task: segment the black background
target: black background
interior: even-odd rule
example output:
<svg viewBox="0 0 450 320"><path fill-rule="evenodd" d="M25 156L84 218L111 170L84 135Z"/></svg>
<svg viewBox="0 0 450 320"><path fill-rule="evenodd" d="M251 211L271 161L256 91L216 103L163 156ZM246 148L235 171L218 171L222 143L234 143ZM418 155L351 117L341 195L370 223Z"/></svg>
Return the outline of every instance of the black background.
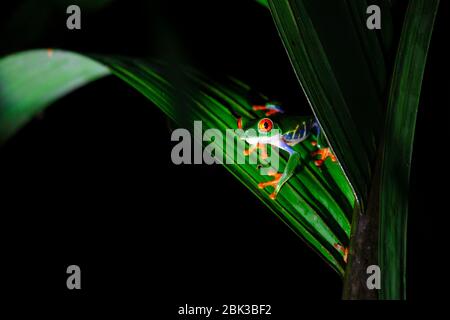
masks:
<svg viewBox="0 0 450 320"><path fill-rule="evenodd" d="M170 124L156 107L118 79L108 77L73 93L55 103L0 149L1 203L4 257L1 267L6 267L4 289L12 297L38 297L53 301L57 299L70 304L135 301L152 299L155 308L172 315L176 306L187 303L208 304L240 303L277 304L284 308L304 308L309 305L301 301L336 301L340 299L341 281L333 271L245 188L220 166L176 166L171 163ZM143 57L158 56L194 65L209 74L230 74L291 107L306 105L268 11L252 1L169 1L115 1L105 9L82 11L82 30L70 31L65 28L65 7L54 3L38 10L20 25L10 24L11 12L29 12L19 2L3 12L1 53L38 47L56 47L80 51ZM448 189L444 138L448 140L448 50L442 45L448 29L448 1L443 0L430 51L418 121L412 175L412 193L409 235L409 299L416 300L439 298L445 271L441 258L446 246L439 235L445 234L442 218L449 213L442 203ZM66 290L66 267L71 264L80 265L82 272L82 291Z"/></svg>

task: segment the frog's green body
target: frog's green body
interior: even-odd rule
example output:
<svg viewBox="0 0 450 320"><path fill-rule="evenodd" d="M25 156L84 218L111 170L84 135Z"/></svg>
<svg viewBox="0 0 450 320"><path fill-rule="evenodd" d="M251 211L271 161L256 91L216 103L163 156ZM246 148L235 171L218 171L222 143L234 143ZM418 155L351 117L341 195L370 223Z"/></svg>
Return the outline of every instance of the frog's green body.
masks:
<svg viewBox="0 0 450 320"><path fill-rule="evenodd" d="M245 131L241 138L248 142L252 147L245 153L248 155L256 149L263 149L263 156L266 156L265 150L265 146L269 144L277 147L289 153L289 158L283 173L273 173L274 180L267 182L260 183L258 187L263 188L269 186L273 186L274 190L270 197L274 200L284 184L294 174L295 170L300 163L300 154L297 149L298 144L308 139L312 134L317 142L319 138L320 132L320 127L317 121L314 117L286 116L275 116L270 118L263 118L258 120L250 121L244 125L240 120L239 127ZM315 161L316 165L320 166L327 157L331 157L332 161L336 161L335 157L330 153L329 148L320 149L312 154L313 156L320 155L321 159Z"/></svg>

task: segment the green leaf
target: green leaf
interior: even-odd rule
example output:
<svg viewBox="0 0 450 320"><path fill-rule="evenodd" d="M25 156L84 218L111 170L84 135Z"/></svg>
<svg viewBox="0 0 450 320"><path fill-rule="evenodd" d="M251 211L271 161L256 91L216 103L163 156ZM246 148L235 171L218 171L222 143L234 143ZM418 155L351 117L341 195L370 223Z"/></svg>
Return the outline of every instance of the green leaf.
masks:
<svg viewBox="0 0 450 320"><path fill-rule="evenodd" d="M84 56L74 53L65 55L49 50L41 50L37 51L26 51L5 57L0 60L0 144L4 142L39 112L56 100L70 92L94 80L109 74L109 69Z"/></svg>
<svg viewBox="0 0 450 320"><path fill-rule="evenodd" d="M368 195L372 172L372 167L376 157L376 151L383 122L383 104L387 81L386 57L391 41L391 22L388 13L384 17L382 36L378 38L376 32L367 29L365 21L367 5L365 0L344 1L308 0L290 0L286 1L270 0L269 4L277 28L299 81L332 147L360 200L363 208ZM378 1L383 7L390 5L385 1Z"/></svg>
<svg viewBox="0 0 450 320"><path fill-rule="evenodd" d="M56 50L50 58L45 50L36 50L17 54L0 59L0 83L1 87L0 126L3 141L54 100L81 85L101 76L108 74L108 70L144 95L170 118L185 128L191 128L194 120L202 120L203 129L216 128L223 132L236 127L235 113L250 117L258 116L245 98L249 88L234 80L226 79L217 82L191 69L179 66L171 66L167 64L120 57L92 56L93 60L74 53ZM331 162L326 162L322 170L318 169L311 160L310 154L312 147L307 140L300 151L303 165L300 171L285 184L275 201L268 199L269 192L258 189L257 184L264 180L255 165L244 165L228 164L224 166L298 235L303 239L329 264L342 276L344 271L343 253L334 246L338 243L348 247L350 228L350 219L355 201L353 193L339 165ZM214 142L225 155L225 159L234 156L227 153L225 145ZM280 161L282 169L286 164L286 155L282 155ZM227 145L234 141L226 140Z"/></svg>
<svg viewBox="0 0 450 320"><path fill-rule="evenodd" d="M380 297L384 299L404 299L406 295L406 253L408 201L408 192L414 135L422 81L426 63L428 49L439 4L439 0L410 0L404 24L394 70L389 99L387 114L383 155L382 161L380 203L380 248L379 253L380 267L382 271L382 281Z"/></svg>

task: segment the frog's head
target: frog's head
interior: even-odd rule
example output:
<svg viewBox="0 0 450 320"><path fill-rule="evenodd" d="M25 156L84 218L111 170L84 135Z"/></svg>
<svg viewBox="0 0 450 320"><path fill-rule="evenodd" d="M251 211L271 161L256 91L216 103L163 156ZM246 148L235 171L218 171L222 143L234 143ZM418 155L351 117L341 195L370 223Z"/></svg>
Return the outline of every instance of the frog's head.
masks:
<svg viewBox="0 0 450 320"><path fill-rule="evenodd" d="M279 128L277 124L273 122L270 118L255 119L249 120L244 122L242 118L238 118L237 124L239 129L243 130L240 135L240 139L247 141L250 144L255 144L260 143L265 144L270 143L273 138L279 135Z"/></svg>

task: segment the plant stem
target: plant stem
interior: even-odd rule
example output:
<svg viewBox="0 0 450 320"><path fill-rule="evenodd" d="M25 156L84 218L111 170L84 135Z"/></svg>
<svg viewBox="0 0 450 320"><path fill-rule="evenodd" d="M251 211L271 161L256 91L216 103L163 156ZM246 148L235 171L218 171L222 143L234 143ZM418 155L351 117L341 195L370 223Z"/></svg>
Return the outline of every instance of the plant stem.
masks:
<svg viewBox="0 0 450 320"><path fill-rule="evenodd" d="M368 276L367 271L367 267L371 265L379 265L378 260L379 208L380 176L380 159L376 164L367 206L365 210L359 204L355 205L350 242L349 258L344 277L343 296L343 300L378 300L378 290L369 290L366 283Z"/></svg>

